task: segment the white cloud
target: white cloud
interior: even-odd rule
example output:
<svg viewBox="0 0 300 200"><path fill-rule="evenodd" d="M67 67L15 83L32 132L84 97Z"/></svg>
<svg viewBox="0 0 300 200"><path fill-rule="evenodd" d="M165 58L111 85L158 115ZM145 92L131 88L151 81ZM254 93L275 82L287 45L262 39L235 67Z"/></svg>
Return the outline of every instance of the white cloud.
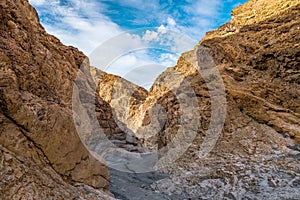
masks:
<svg viewBox="0 0 300 200"><path fill-rule="evenodd" d="M175 26L176 24L175 20L173 18L169 17L168 16L167 21L168 25L171 26Z"/></svg>
<svg viewBox="0 0 300 200"><path fill-rule="evenodd" d="M150 89L150 88L155 80L166 68L165 66L159 64L153 63L152 64L144 65L142 65L133 69L124 75L124 78L130 81L138 84L146 89Z"/></svg>
<svg viewBox="0 0 300 200"><path fill-rule="evenodd" d="M158 33L165 34L167 31L165 26L164 25L160 25L162 26L158 27L158 31L157 29Z"/></svg>
<svg viewBox="0 0 300 200"><path fill-rule="evenodd" d="M174 27L172 29L168 29L168 28L162 25L155 30L147 30L142 38L145 42L148 42L150 47L151 46L157 48L161 48L165 50L170 51L176 54L180 55L180 54L189 50L193 48L197 42L198 41L194 40L187 35L182 33L181 32L178 28Z"/></svg>
<svg viewBox="0 0 300 200"><path fill-rule="evenodd" d="M142 39L146 41L154 41L158 40L159 33L158 35L158 33L154 31L146 30L145 34L144 34Z"/></svg>
<svg viewBox="0 0 300 200"><path fill-rule="evenodd" d="M164 65L162 66L170 67L175 65L177 61L178 57L178 55L169 53L163 53L162 55L161 53L159 60L159 64Z"/></svg>
<svg viewBox="0 0 300 200"><path fill-rule="evenodd" d="M134 81L134 75L137 76L135 82L142 85L146 82L153 81L159 73L163 71L166 67L173 66L176 62L180 53L190 50L205 33L207 31L212 28L218 15L218 9L222 5L222 1L218 0L199 0L195 1L191 0L187 0L188 4L183 5L181 11L184 12L186 19L182 20L180 17L182 13L178 12L172 13L157 0L141 2L137 0L117 0L114 2L120 6L128 7L133 11L136 16L133 20L135 24L145 25L151 19L160 27L146 29L141 33L130 32L124 33L125 30L104 14L108 9L104 1L88 0L68 0L70 5L61 5L59 0L30 0L30 3L37 7L39 12L52 16L51 18L42 20L47 31L56 36L65 44L75 46L82 50L85 54L90 56L91 64L102 69L109 65L108 72L124 76ZM155 56L149 56L149 48L163 49L169 52L158 54ZM136 75L142 73L144 75Z"/></svg>
<svg viewBox="0 0 300 200"><path fill-rule="evenodd" d="M123 31L118 25L113 22L107 17L99 12L98 10L101 9L101 5L93 1L73 0L70 1L75 5L71 6L64 6L60 5L58 1L34 0L29 0L32 4L39 7L39 9L51 15L55 23L49 23L43 24L47 32L56 36L66 45L70 45L78 47L81 50L87 55L93 51L99 44L109 39Z"/></svg>
<svg viewBox="0 0 300 200"><path fill-rule="evenodd" d="M45 4L46 0L29 0L29 2L33 5L37 6Z"/></svg>
<svg viewBox="0 0 300 200"><path fill-rule="evenodd" d="M49 23L43 24L48 32L59 37L64 44L69 45L74 45L87 54L89 54L98 45L118 34L124 30L101 12L107 10L104 2L92 0L68 0L73 6L64 6L60 5L58 0L29 0L33 5L38 6L43 12L47 12L58 18L52 19L54 23ZM142 40L149 41L157 41L162 34L166 33L166 29L170 29L182 34L186 34L194 38L200 39L213 23L213 19L203 19L203 16L208 16L212 18L217 12L218 8L221 4L221 0L215 0L205 1L207 0L190 1L188 5L183 6L189 17L190 25L184 24L185 22L180 21L176 22L176 16L173 14L161 9L161 5L158 0L147 1L142 4L136 0L123 1L119 0L116 2L121 6L128 6L140 11L143 16L148 16L146 12L151 11L151 16L155 16L155 20L162 22L157 31L147 31ZM178 49L177 47L172 50ZM137 22L139 19L135 19ZM175 43L179 43L177 40Z"/></svg>
<svg viewBox="0 0 300 200"><path fill-rule="evenodd" d="M137 49L132 52L128 52L121 56L114 59L110 64L105 70L105 71L109 73L116 74L147 89L149 89L152 84L158 75L162 73L167 67L170 67L175 65L178 58L178 54L168 53L162 53L159 55L155 54L153 55L149 55L149 49Z"/></svg>
<svg viewBox="0 0 300 200"><path fill-rule="evenodd" d="M146 49L144 50L138 50L124 55L115 60L106 70L109 73L117 74L126 79L137 84L146 88L147 89L149 89L152 84L157 76L162 72L165 70L166 66L160 64L148 55L148 50Z"/></svg>
<svg viewBox="0 0 300 200"><path fill-rule="evenodd" d="M92 65L101 69L107 72L119 75L139 85L144 86L145 82L149 83L154 81L156 77L168 67L175 65L179 55L181 53L193 48L195 42L177 32L168 30L163 26L157 27L159 28L146 29L142 31L139 29L127 33L125 32L114 37L101 44L89 57ZM136 74L140 72L140 76ZM138 77L134 77L135 74ZM169 53L162 53L167 52Z"/></svg>
<svg viewBox="0 0 300 200"><path fill-rule="evenodd" d="M124 33L118 35L107 40L100 45L95 48L89 56L91 65L100 68L105 71L107 70L107 66L111 66L110 65L121 57L131 52L147 48L147 44L143 42L140 36L133 33L128 33L124 32ZM121 75L121 72L118 74Z"/></svg>

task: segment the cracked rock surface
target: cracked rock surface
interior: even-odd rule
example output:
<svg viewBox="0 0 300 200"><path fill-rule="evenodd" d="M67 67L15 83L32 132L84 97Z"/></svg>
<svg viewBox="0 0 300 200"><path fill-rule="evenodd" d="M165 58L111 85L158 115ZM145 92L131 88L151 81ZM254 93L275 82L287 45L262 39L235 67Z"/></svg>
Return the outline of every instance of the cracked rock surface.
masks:
<svg viewBox="0 0 300 200"><path fill-rule="evenodd" d="M182 54L176 66L169 68L158 77L149 92L119 77L107 74L89 66L87 57L75 48L62 45L58 39L46 33L40 24L36 11L29 5L27 0L1 0L0 5L0 177L0 199L114 199L107 190L113 192L117 198L125 199L300 199L300 151L299 147L300 139L300 47L300 5L298 0L277 0L273 1L253 0L233 10L232 20L214 31L209 32L193 50ZM101 149L107 140L116 146L110 149L113 156L103 157L115 162L124 159L128 162L123 165L132 172L142 164L151 165L151 159L141 163L138 159L149 156L138 154L150 151L157 151L157 155L148 155L160 159L159 172L141 173L127 173L110 169L112 175L110 180L109 169L96 153L101 154ZM74 113L74 101L91 109L91 113L84 113L101 126L102 136L93 124L89 125L77 116L83 113L80 106ZM177 157L172 153L184 149L183 155ZM78 126L89 130L77 133ZM72 99L73 93L79 94L79 98Z"/></svg>
<svg viewBox="0 0 300 200"><path fill-rule="evenodd" d="M111 199L112 197L103 191L108 189L109 179L109 172L107 166L94 157L81 141L74 125L72 109L72 102L73 82L82 63L88 65L85 56L75 48L62 45L58 39L46 33L44 29L40 24L37 14L34 8L30 6L27 0L2 0L0 4L0 164L0 199Z"/></svg>
<svg viewBox="0 0 300 200"><path fill-rule="evenodd" d="M151 190L156 190L164 194L181 195L187 199L299 199L300 195L298 187L299 178L300 106L300 70L299 66L300 6L299 1L295 0L288 1L282 0L271 1L259 0L251 0L233 10L232 20L214 31L209 32L194 49L183 54L179 59L176 66L169 68L158 77L148 93L143 93L136 110L129 109L128 118L119 118L126 124L139 124L135 129L135 133L138 138L148 150L157 150L162 157L168 152L175 152L179 149L187 146L182 142L176 142L176 138L180 133L190 144L184 154L171 163L166 162L161 165L160 171L172 175L167 178L151 184ZM219 135L210 133L217 133L220 129L210 129L211 122L217 126L224 123ZM107 93L116 93L116 97L122 95L118 89L114 90L108 89ZM117 110L121 109L122 104L109 104ZM199 120L192 121L197 114L197 109L200 116ZM223 86L225 96L218 93ZM205 147L209 154L203 154ZM226 96L226 103L221 99ZM223 79L221 84L218 75ZM197 99L195 103L191 103L193 99ZM225 114L225 121L221 119Z"/></svg>

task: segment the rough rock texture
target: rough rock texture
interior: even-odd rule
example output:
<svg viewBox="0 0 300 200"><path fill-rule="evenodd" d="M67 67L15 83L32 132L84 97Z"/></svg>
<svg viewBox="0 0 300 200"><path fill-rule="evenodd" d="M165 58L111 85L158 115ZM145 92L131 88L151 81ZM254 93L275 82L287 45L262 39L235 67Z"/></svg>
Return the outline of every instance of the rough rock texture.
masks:
<svg viewBox="0 0 300 200"><path fill-rule="evenodd" d="M300 133L300 73L299 64L300 6L298 0L277 0L273 1L259 0L252 0L234 10L232 21L211 32L192 50L182 55L175 67L169 68L159 76L149 92L142 89L116 76L110 75L90 67L86 57L75 48L63 46L55 37L48 35L40 25L36 12L26 1L1 0L0 5L0 59L0 175L0 199L111 199L99 189L108 189L109 175L107 167L93 156L91 152L82 144L81 139L93 150L101 149L102 136L94 126L99 125L105 136L117 146L126 150L112 149L116 156L110 159L118 160L118 155L130 151L141 152L140 141L150 150L159 150L159 158L165 159L164 153L177 162L169 163L167 159L160 163L161 171L172 175L152 184L157 179L165 177L160 174L141 175L135 174L131 176L114 171L113 188L121 198L152 199L157 198L188 199L300 199L299 185L300 175L299 151ZM81 106L74 114L74 101L93 110L86 116L98 122L94 124L78 120L77 115L82 113ZM180 149L187 150L181 157L171 157ZM127 194L116 189L120 186L119 181L128 189ZM78 127L88 131L77 134ZM72 93L79 94L79 98L72 99ZM145 187L139 186L142 181L148 182ZM129 183L139 178L133 185ZM77 85L73 87L75 78Z"/></svg>
<svg viewBox="0 0 300 200"><path fill-rule="evenodd" d="M90 69L91 75L96 85L95 91L97 99L95 103L95 108L96 114L100 127L109 140L117 147L123 148L131 152L142 152L145 150L141 146L141 144L136 137L132 129L135 124L129 122L135 122L132 117L134 112L145 98L147 92L145 89L141 88L126 80L114 75L108 74L96 68L92 67ZM129 113L132 116L128 116Z"/></svg>
<svg viewBox="0 0 300 200"><path fill-rule="evenodd" d="M180 92L192 87L198 100L198 104L201 116L196 138L183 156L174 163L161 170L175 174L171 177L154 184L152 188L164 193L183 194L187 198L220 199L239 199L243 198L254 199L300 199L300 194L298 188L300 163L299 158L300 126L300 61L299 57L300 25L300 6L299 1L267 1L259 0L249 2L233 11L233 21L208 34L193 50L182 55L175 67L167 70L161 74L152 87L146 100L144 106L151 110L153 105L158 103L168 111L166 121L156 136L148 137L141 126L141 132L136 135L145 140L145 145L151 148L162 148L168 145L178 133L179 127L185 124L180 117ZM212 98L216 98L219 93L214 93L220 86L214 73L197 73L197 66L201 69L214 64L216 65L223 80L226 93L226 118L222 133L218 139L216 144L212 144L211 152L205 158L201 157L201 153L205 139L210 134L206 131L212 121L218 120L222 117L211 119L213 106ZM174 77L174 71L179 72L183 75L189 84L184 84ZM257 8L256 15L248 19L249 14ZM239 25L237 30L229 31L228 27ZM143 119L146 125L151 121L147 116ZM211 55L213 62L206 60ZM191 129L186 133L191 133L196 130Z"/></svg>
<svg viewBox="0 0 300 200"><path fill-rule="evenodd" d="M101 199L105 200L114 198L100 190L97 190L83 183L70 184L68 180L56 172L42 150L37 147L34 142L27 137L28 132L3 115L4 114L0 114L0 122L1 126L0 131L1 135L0 140L0 172L1 176L0 189L0 199L6 200L13 199L83 199Z"/></svg>
<svg viewBox="0 0 300 200"><path fill-rule="evenodd" d="M168 149L171 154L181 148L185 148L186 144L180 143L180 138L195 138L188 147L185 153L173 163L163 162L160 170L164 172L174 174L170 177L152 184L152 189L167 194L175 194L182 195L186 198L217 199L223 198L228 199L300 199L299 189L300 167L299 157L300 129L300 53L299 49L300 33L300 4L298 0L287 1L283 0L270 1L260 0L252 0L232 11L232 20L218 29L207 34L204 38L193 50L183 54L175 67L169 68L158 77L144 100L140 101L138 109L133 112L133 119L139 119L136 135L149 150L158 150L162 158ZM220 125L222 126L220 135L216 134ZM216 125L216 129L210 129L211 124ZM199 120L192 121L195 116L199 116ZM220 92L224 89L224 97ZM210 153L205 155L205 149ZM221 81L218 76L222 77Z"/></svg>
<svg viewBox="0 0 300 200"><path fill-rule="evenodd" d="M243 5L239 6L232 11L232 16L231 21L223 25L219 28L217 30L211 31L207 33L203 40L206 40L210 38L221 37L240 32L240 28L249 25L262 22L271 18L275 18L282 13L287 12L293 7L297 6L300 2L297 0L291 0L287 1L283 0L278 0L270 2L265 0L250 0Z"/></svg>
<svg viewBox="0 0 300 200"><path fill-rule="evenodd" d="M1 176L0 199L72 199L76 198L107 199L112 198L97 189L108 189L109 179L109 172L107 166L96 159L82 143L74 125L72 113L72 102L73 82L82 63L87 64L85 56L75 48L62 45L58 39L46 33L44 29L40 24L36 11L29 5L27 0L23 1L17 0L1 0L0 5L0 92L0 172Z"/></svg>
<svg viewBox="0 0 300 200"><path fill-rule="evenodd" d="M191 107L200 107L201 119L199 126L199 135L203 135L202 131L207 129L210 122L212 92L208 90L210 85L217 84L218 80L214 77L207 77L214 74L198 74L197 65L201 68L205 63L205 57L211 56L214 63L217 67L223 80L227 98L227 114L222 137L219 141L224 151L233 145L240 145L240 139L249 137L249 143L243 148L234 149L240 153L253 154L253 151L247 152L249 149L260 146L255 144L256 137L261 140L261 145L271 146L269 139L264 139L268 132L277 133L276 137L281 138L281 136L292 139L296 143L300 143L300 109L299 82L300 78L299 59L299 5L298 1L291 1L288 8L284 3L283 10L280 1L275 1L270 5L273 14L263 16L266 12L260 11L256 17L260 20L253 22L244 21L243 17L240 21L236 20L241 14L242 10L247 10L257 4L259 8L264 1L252 1L232 12L238 14L233 23L239 22L239 31L232 35L221 34L222 26L216 33L213 38L204 38L194 50L183 54L174 68L170 68L158 77L151 89L142 110L151 110L153 105L160 104L168 113L162 132L158 133L159 141L165 145L171 140L172 130L176 130L183 123L180 119L180 95L196 96L199 104ZM288 144L282 138L277 145L284 147ZM194 94L185 93L189 87L193 88ZM144 125L151 123L146 114ZM138 133L138 137L145 137L145 132ZM182 75L177 75L178 71Z"/></svg>
<svg viewBox="0 0 300 200"><path fill-rule="evenodd" d="M230 159L208 160L202 160L202 167L186 170L180 169L176 171L168 178L156 182L151 185L152 190L165 194L172 195L177 195L183 197L180 199L258 199L274 199L278 200L285 199L291 199L296 200L300 198L299 189L299 182L300 178L299 173L299 155L287 157L280 155L278 156L274 156L260 160L258 159L249 160L238 157Z"/></svg>
<svg viewBox="0 0 300 200"><path fill-rule="evenodd" d="M230 147L240 145L240 138L250 138L245 147L249 150L264 145L265 153L269 152L267 147L271 145L267 138L260 143L256 145L255 138L263 139L266 134L266 129L277 132L280 139L281 135L291 137L298 144L300 140L300 130L299 63L299 6L298 1L291 1L289 7L281 1L275 1L269 5L272 9L272 14L263 15L269 10L263 10L256 15L257 21L245 21L245 16L239 12L256 6L262 8L263 1L251 1L233 12L239 16L233 16L233 22L228 23L212 33L208 33L209 37L204 38L194 50L183 54L174 68L169 68L157 78L139 111L139 115L144 117L142 125L137 132L137 136L145 141L145 145L149 148L161 148L167 145L183 124L190 123L189 119L196 115L197 107L201 116L197 132L199 137L197 141L199 145L210 123L212 91L216 88L219 80L213 77L208 77L214 74L204 74L203 70L199 73L198 65L205 65L205 61L198 60L211 56L214 63L218 68L219 72L222 77L227 97L227 112L226 120L221 141L224 151ZM159 104L167 113L165 120L157 120L163 123L155 129L160 131L149 131L148 125L153 122L154 118L161 115L155 115L151 118L149 113ZM239 24L239 30L229 35L223 32L224 26ZM179 100L190 98L197 97L199 105L185 106ZM253 150L246 153L244 148L235 148L237 154L254 154ZM284 147L288 144L278 139L277 145ZM191 110L185 111L191 115L185 115L183 120L182 108ZM190 87L194 93L187 92ZM195 131L194 127L189 131ZM253 130L256 136L252 135ZM153 125L150 130L153 130Z"/></svg>
<svg viewBox="0 0 300 200"><path fill-rule="evenodd" d="M210 40L203 40L200 44L208 48L218 66L223 74L226 88L229 97L233 98L237 104L239 109L252 118L261 124L265 124L282 134L289 134L298 144L300 141L300 94L299 87L300 81L299 36L300 30L299 26L300 4L298 0L290 1L285 1L277 0L265 6L266 1L251 1L243 6L233 11L236 16L231 24L245 24L234 35L230 36L216 37ZM248 12L240 14L246 10L258 10L253 19ZM244 17L245 15L250 16L249 20Z"/></svg>
<svg viewBox="0 0 300 200"><path fill-rule="evenodd" d="M97 79L98 87L99 92L98 93L100 97L110 105L114 109L116 118L127 125L132 131L136 131L140 124L140 117L136 113L140 110L141 106L145 101L148 94L147 90L132 83L118 76L114 75L108 74L99 70L97 70L99 74Z"/></svg>

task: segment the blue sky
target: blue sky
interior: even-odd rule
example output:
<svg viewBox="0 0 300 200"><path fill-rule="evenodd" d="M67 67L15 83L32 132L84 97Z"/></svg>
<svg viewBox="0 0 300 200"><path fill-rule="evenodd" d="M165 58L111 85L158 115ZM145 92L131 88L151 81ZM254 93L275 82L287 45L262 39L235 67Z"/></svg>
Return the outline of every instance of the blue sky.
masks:
<svg viewBox="0 0 300 200"><path fill-rule="evenodd" d="M184 0L180 1L170 0L28 0L38 11L41 21L47 32L56 36L65 44L77 47L86 54L90 58L92 65L111 73L117 74L130 80L144 87L149 88L155 77L167 67L175 65L180 54L193 48L201 39L207 31L212 30L224 23L230 20L231 10L240 4L246 2L246 0ZM106 50L108 45L113 49L111 52Z"/></svg>

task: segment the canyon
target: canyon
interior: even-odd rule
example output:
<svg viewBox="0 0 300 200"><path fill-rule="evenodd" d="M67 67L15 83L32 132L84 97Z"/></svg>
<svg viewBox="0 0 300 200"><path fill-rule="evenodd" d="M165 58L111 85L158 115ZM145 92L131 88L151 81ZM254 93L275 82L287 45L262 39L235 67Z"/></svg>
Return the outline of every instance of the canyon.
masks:
<svg viewBox="0 0 300 200"><path fill-rule="evenodd" d="M231 21L208 33L192 50L182 54L175 67L170 67L158 76L149 91L115 75L108 74L90 65L88 58L76 48L63 45L56 37L49 35L41 25L36 10L25 0L2 0L0 4L1 19L0 38L0 175L0 199L154 199L300 199L300 193L300 34L300 4L298 0L251 0L233 10Z"/></svg>

